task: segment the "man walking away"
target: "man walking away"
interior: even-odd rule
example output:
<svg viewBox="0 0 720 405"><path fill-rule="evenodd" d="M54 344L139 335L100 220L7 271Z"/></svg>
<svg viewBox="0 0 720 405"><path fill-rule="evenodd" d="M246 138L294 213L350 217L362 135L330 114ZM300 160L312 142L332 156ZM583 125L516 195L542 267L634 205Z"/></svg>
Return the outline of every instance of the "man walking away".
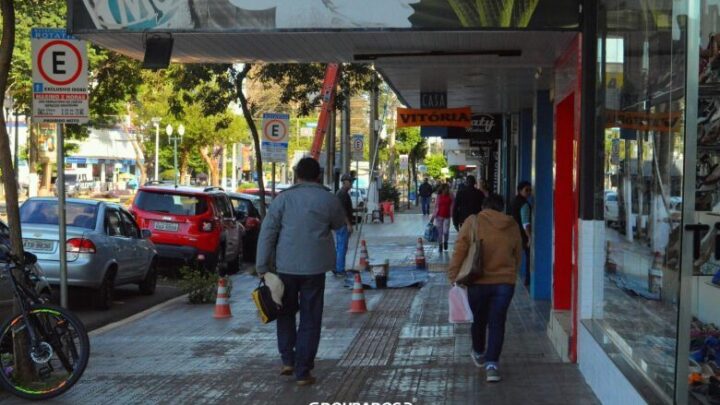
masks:
<svg viewBox="0 0 720 405"><path fill-rule="evenodd" d="M455 250L448 268L448 278L451 283L456 282L459 271L467 255L471 244L474 224L477 239L482 240L482 274L471 282L467 290L469 304L474 317L471 329L472 344L471 359L477 367L485 367L487 382L497 382L501 380L499 369L499 360L504 342L505 326L508 309L514 293L515 284L522 257L521 249L522 239L512 217L502 213L504 202L501 196L492 194L485 199L482 212L477 215L477 222L474 216L468 218L461 228L456 241Z"/></svg>
<svg viewBox="0 0 720 405"><path fill-rule="evenodd" d="M337 195L344 210L347 224L335 232L336 238L336 266L334 274L340 276L345 275L346 256L349 242L349 238L353 231L353 225L355 216L349 191L352 186L353 179L349 174L344 174L341 178L341 188L338 190Z"/></svg>
<svg viewBox="0 0 720 405"><path fill-rule="evenodd" d="M313 384L316 380L311 374L319 344L323 311L325 280L325 272L334 268L335 260L332 230L338 230L347 224L345 213L337 197L325 189L319 181L321 173L319 163L311 158L304 158L297 164L296 175L298 183L277 196L274 200L262 224L258 242L256 268L260 277L275 268L284 285L283 310L277 321L278 346L283 365L281 375L295 375L297 384L301 386ZM300 325L296 328L296 313L300 311Z"/></svg>
<svg viewBox="0 0 720 405"><path fill-rule="evenodd" d="M525 253L525 278L524 283L526 287L530 286L531 279L530 272L530 242L531 238L532 208L528 200L532 193L531 184L527 181L521 181L517 187L517 194L510 206L510 213L517 223L522 237L523 249Z"/></svg>
<svg viewBox="0 0 720 405"><path fill-rule="evenodd" d="M475 177L471 175L466 177L465 186L457 193L454 204L453 213L453 223L457 231L460 228L467 217L479 213L482 208L482 204L485 197L483 193L475 187L476 183Z"/></svg>
<svg viewBox="0 0 720 405"><path fill-rule="evenodd" d="M430 207L431 197L433 193L433 188L431 184L430 185L429 180L426 176L423 183L419 186L419 193L421 200L422 212L424 216L430 215Z"/></svg>

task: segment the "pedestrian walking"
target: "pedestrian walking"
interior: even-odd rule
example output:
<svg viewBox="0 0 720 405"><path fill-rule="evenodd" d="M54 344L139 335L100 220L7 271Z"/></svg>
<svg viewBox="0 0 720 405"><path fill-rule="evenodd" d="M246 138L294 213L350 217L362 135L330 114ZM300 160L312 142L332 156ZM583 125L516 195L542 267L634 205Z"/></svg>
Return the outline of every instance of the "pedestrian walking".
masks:
<svg viewBox="0 0 720 405"><path fill-rule="evenodd" d="M430 185L429 180L426 176L423 182L419 188L419 193L421 201L422 210L423 216L430 215L430 205L431 199L433 192L433 188L431 184Z"/></svg>
<svg viewBox="0 0 720 405"><path fill-rule="evenodd" d="M448 183L443 183L438 190L434 212L431 218L434 222L438 232L439 251L441 252L448 249L449 228L450 227L453 199Z"/></svg>
<svg viewBox="0 0 720 405"><path fill-rule="evenodd" d="M451 283L455 282L472 242L473 226L475 226L476 238L481 241L482 257L482 274L471 282L467 290L469 304L473 314L473 322L471 328L472 346L471 359L478 368L485 368L487 382L500 382L499 362L504 340L506 316L514 291L517 274L521 262L522 240L518 229L513 218L503 213L504 203L502 196L492 194L485 199L482 212L467 219L460 230L448 270L448 277Z"/></svg>
<svg viewBox="0 0 720 405"><path fill-rule="evenodd" d="M297 184L284 191L275 198L262 224L258 240L256 268L260 277L274 268L284 285L283 308L277 319L277 331L278 347L282 361L281 375L295 375L296 383L301 386L315 383L316 379L311 374L319 344L323 311L325 280L325 273L335 267L335 249L332 232L347 225L345 213L338 198L324 188L320 182L321 171L318 162L311 158L303 158L298 164L296 170ZM299 329L296 325L296 314L299 310L300 314Z"/></svg>
<svg viewBox="0 0 720 405"><path fill-rule="evenodd" d="M346 225L335 231L336 241L336 266L334 274L338 276L344 276L346 273L345 264L346 266L346 256L349 242L349 238L353 231L354 218L355 218L352 202L349 192L352 186L353 180L352 176L348 174L344 174L341 178L341 186L336 195L337 195L343 208L346 220Z"/></svg>
<svg viewBox="0 0 720 405"><path fill-rule="evenodd" d="M486 179L482 178L480 178L478 182L478 189L483 193L484 197L488 197L491 193L488 187L488 184Z"/></svg>
<svg viewBox="0 0 720 405"><path fill-rule="evenodd" d="M453 207L453 223L456 230L460 228L467 217L479 213L482 208L482 204L485 197L481 191L475 187L476 183L475 177L471 175L468 175L465 181L465 186L456 195Z"/></svg>
<svg viewBox="0 0 720 405"><path fill-rule="evenodd" d="M528 200L532 194L532 189L531 184L527 181L521 181L517 187L517 194L511 203L509 212L515 220L520 231L525 255L525 272L524 286L529 287L531 282L530 265L530 248L531 234L532 212L532 208Z"/></svg>

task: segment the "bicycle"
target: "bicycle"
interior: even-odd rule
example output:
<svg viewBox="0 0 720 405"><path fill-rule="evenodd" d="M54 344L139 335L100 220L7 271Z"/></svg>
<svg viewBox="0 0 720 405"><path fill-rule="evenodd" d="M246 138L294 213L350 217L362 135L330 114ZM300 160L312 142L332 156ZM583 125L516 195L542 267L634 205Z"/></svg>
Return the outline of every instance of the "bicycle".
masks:
<svg viewBox="0 0 720 405"><path fill-rule="evenodd" d="M9 278L16 299L20 304L21 312L8 318L0 328L0 385L9 392L19 397L32 400L41 400L55 397L67 391L80 379L87 365L90 351L89 340L86 329L80 320L66 309L45 303L35 292L18 281L12 271L22 266L25 284L33 286L28 267L37 261L36 256L27 252L23 261L11 255L8 247L0 243L0 257L9 257L2 273ZM26 359L22 360L18 352Z"/></svg>

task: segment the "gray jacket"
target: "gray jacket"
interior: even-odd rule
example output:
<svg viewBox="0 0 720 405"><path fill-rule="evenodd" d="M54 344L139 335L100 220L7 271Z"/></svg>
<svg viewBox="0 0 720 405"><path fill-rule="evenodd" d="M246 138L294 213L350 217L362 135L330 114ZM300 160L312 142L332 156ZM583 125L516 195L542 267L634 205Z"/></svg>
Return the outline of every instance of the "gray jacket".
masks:
<svg viewBox="0 0 720 405"><path fill-rule="evenodd" d="M335 248L332 231L339 229L346 224L344 211L337 197L326 190L322 185L313 183L303 183L294 186L281 193L274 199L266 216L263 220L257 246L256 269L260 275L275 268L278 273L298 275L315 275L324 273L335 268Z"/></svg>

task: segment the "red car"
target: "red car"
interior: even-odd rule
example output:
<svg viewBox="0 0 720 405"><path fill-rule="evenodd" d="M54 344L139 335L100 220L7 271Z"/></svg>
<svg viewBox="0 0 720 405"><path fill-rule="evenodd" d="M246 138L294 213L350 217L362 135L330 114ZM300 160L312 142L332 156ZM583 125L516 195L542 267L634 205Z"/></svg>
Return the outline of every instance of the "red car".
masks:
<svg viewBox="0 0 720 405"><path fill-rule="evenodd" d="M155 244L159 259L163 261L178 261L188 264L197 263L212 271L216 271L221 275L237 273L242 263L242 240L244 233L244 228L238 220L226 193L219 187L200 188L163 186L142 186L136 194L131 209L141 229L148 229L152 232L151 240Z"/></svg>

